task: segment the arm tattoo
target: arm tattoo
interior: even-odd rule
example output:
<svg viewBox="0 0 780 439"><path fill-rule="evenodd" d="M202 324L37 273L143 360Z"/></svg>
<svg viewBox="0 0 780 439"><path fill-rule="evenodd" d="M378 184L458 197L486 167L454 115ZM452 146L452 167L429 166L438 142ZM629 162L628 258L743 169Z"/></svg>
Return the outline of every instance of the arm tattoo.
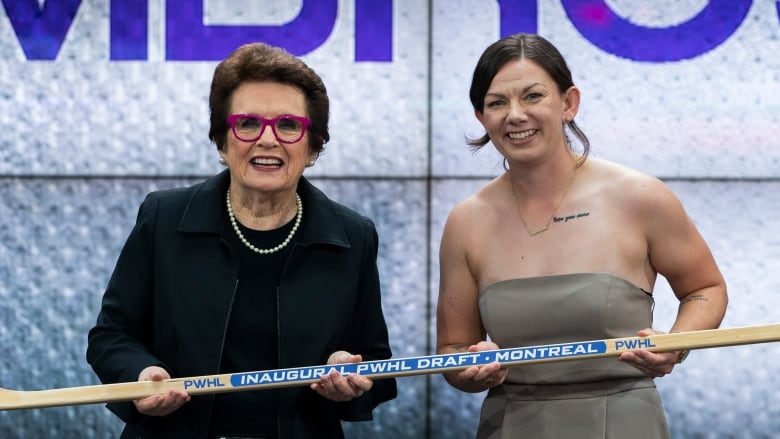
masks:
<svg viewBox="0 0 780 439"><path fill-rule="evenodd" d="M705 296L697 294L698 295L692 295L687 297L680 302L682 303L696 301L708 301L708 300Z"/></svg>

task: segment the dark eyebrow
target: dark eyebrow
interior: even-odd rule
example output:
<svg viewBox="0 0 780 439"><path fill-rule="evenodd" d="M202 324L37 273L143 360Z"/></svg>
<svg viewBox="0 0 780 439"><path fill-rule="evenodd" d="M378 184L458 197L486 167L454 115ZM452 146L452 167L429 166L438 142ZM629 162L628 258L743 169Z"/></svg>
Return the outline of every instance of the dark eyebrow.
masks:
<svg viewBox="0 0 780 439"><path fill-rule="evenodd" d="M547 89L546 85L545 85L542 83L537 82L529 85L523 89L523 93L527 93L529 91L533 88L537 86L541 86L543 88Z"/></svg>
<svg viewBox="0 0 780 439"><path fill-rule="evenodd" d="M522 94L528 93L531 89L537 86L543 87L546 91L547 87L545 84L539 82L535 82L535 83L530 84L522 89ZM487 92L485 96L485 97L492 96L497 97L501 97L501 98L505 97L505 94L501 93L489 92Z"/></svg>

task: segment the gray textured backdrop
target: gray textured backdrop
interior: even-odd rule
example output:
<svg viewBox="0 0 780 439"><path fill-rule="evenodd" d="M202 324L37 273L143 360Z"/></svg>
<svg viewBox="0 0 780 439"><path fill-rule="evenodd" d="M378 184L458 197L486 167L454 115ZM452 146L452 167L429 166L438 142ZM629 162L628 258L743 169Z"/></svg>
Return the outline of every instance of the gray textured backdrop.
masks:
<svg viewBox="0 0 780 439"><path fill-rule="evenodd" d="M0 5L0 387L27 391L98 383L84 359L86 334L95 319L103 289L144 194L152 190L197 182L218 170L215 148L207 142L207 93L214 62L165 63L162 54L162 2L150 2L149 62L108 62L107 55L109 0L84 0L56 61L27 61ZM481 134L466 97L471 71L481 51L499 36L499 2L482 0L394 1L393 61L386 64L353 62L354 2L342 0L331 38L303 58L324 77L332 99L332 141L308 176L330 196L374 218L381 236L380 269L392 346L397 357L433 354L439 235L449 209L501 171L499 158L490 150L472 156L462 139ZM611 159L665 179L678 194L710 245L727 279L732 297L723 327L779 322L780 258L780 28L776 1L756 0L738 31L717 49L696 58L675 63L652 64L631 62L602 52L577 33L558 0L539 0L538 31L552 40L566 56L584 96L579 121L593 142L593 155ZM780 343L698 351L671 375L657 381L675 438L770 438L780 434ZM472 438L482 396L456 392L435 375L399 379L399 398L378 408L375 422L347 425L351 438ZM0 412L0 438L115 438L121 424L101 405ZM704 0L612 1L606 1L617 12L643 25L662 27L686 21L708 3ZM666 329L671 324L677 304L662 278L656 286L656 327ZM255 1L283 17L295 16L295 2ZM230 1L206 0L207 10L230 9Z"/></svg>

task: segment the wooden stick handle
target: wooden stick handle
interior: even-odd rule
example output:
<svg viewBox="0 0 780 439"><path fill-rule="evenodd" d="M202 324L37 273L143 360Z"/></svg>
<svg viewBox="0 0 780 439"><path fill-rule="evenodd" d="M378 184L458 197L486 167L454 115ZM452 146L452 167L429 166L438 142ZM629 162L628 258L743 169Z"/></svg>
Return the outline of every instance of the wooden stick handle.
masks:
<svg viewBox="0 0 780 439"><path fill-rule="evenodd" d="M357 373L374 379L440 373L498 362L507 368L527 364L616 356L623 352L639 349L644 349L655 352L732 346L780 341L780 324L764 325L652 335L645 337L628 337L483 351L401 358L334 365L324 365L262 371L179 378L160 381L134 382L32 391L0 390L0 410L12 410L136 400L173 389L183 390L192 395L198 395L299 386L319 381L320 377L334 369L344 375Z"/></svg>

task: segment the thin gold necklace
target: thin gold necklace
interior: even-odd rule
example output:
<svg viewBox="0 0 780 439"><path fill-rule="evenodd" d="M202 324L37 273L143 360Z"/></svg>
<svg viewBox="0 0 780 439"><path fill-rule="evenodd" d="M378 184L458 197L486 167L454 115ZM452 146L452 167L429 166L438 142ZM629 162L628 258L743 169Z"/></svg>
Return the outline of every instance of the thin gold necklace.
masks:
<svg viewBox="0 0 780 439"><path fill-rule="evenodd" d="M552 222L558 209L569 190L572 186L577 172L577 167L575 167L570 180L564 192L556 204L550 217L546 223L540 228L533 230L529 227L522 214L519 207L519 199L514 184L511 186L516 200L518 204L518 214L529 235L530 236L534 236L547 230Z"/></svg>
<svg viewBox="0 0 780 439"><path fill-rule="evenodd" d="M279 251L289 244L299 227L301 223L303 208L300 196L296 193L297 212L294 225L289 234L281 244L269 249L261 249L256 247L247 240L241 232L233 213L230 197L230 190L228 190L226 198L227 210L230 222L240 241L250 249L255 252L261 254L271 254Z"/></svg>

